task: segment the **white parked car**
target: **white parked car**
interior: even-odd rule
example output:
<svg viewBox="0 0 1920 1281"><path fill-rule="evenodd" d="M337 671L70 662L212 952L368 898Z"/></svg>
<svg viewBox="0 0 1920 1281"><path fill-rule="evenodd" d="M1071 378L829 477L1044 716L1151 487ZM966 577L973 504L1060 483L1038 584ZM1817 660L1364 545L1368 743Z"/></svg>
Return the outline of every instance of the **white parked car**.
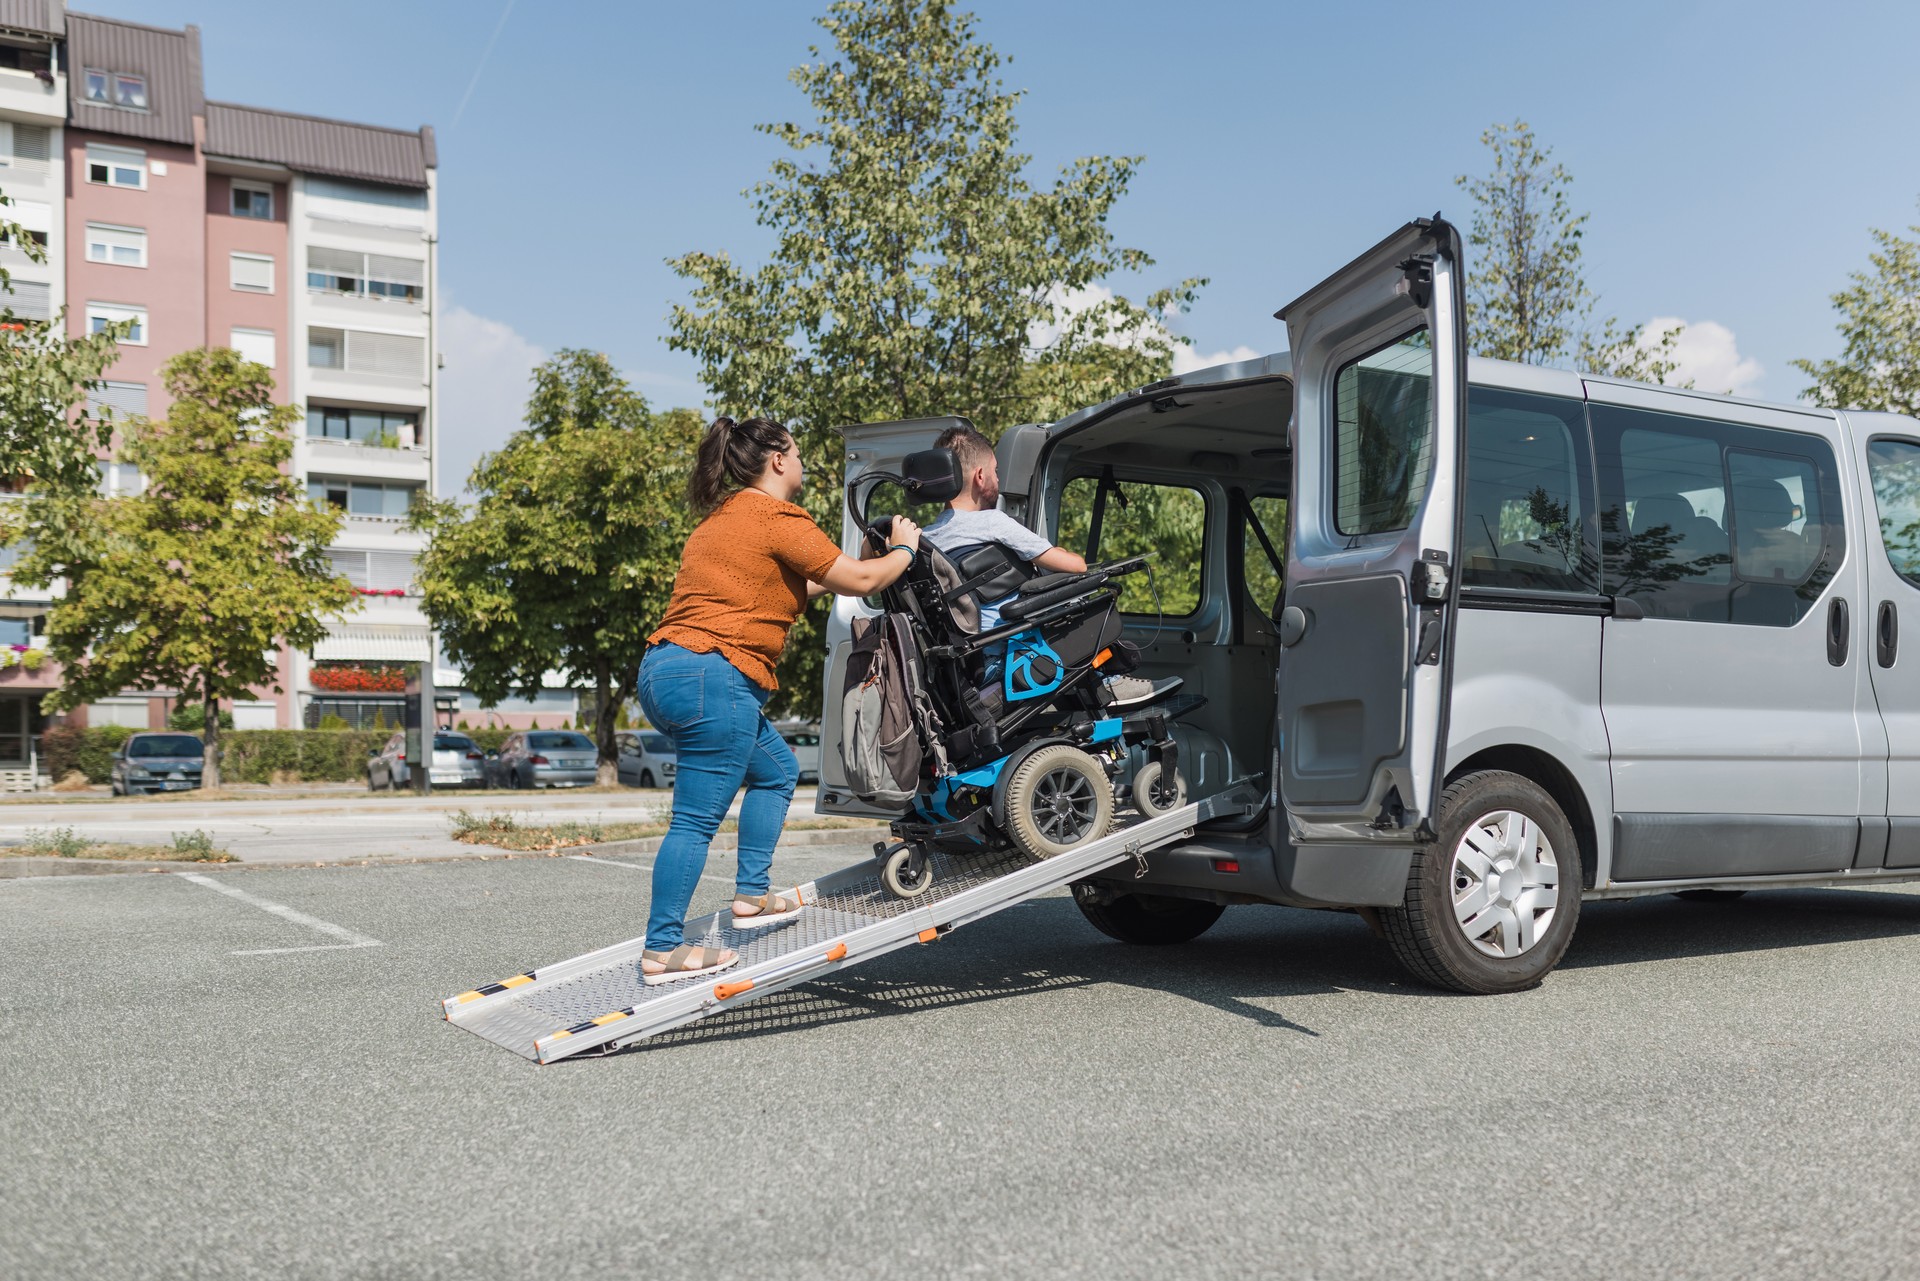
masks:
<svg viewBox="0 0 1920 1281"><path fill-rule="evenodd" d="M623 731L616 734L618 775L620 783L643 788L672 787L677 770L677 757L671 742L663 732L651 730Z"/></svg>

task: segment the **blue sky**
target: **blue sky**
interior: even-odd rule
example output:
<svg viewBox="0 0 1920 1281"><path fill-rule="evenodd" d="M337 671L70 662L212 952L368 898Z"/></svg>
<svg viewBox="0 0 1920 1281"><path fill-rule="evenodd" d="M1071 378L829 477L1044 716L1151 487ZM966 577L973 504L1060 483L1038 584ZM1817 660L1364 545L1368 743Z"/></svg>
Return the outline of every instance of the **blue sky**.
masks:
<svg viewBox="0 0 1920 1281"><path fill-rule="evenodd" d="M1494 121L1525 117L1575 175L1575 206L1590 211L1586 270L1606 312L1631 322L1674 316L1697 326L1688 356L1703 379L1778 400L1797 398L1805 381L1787 362L1837 351L1829 295L1867 261L1869 229L1917 222L1920 4L1636 3L1572 6L1533 4L1141 3L1136 0L979 0L980 34L1012 59L1004 80L1027 93L1019 118L1038 180L1079 155L1144 154L1146 163L1112 222L1119 239L1159 260L1127 293L1198 274L1212 280L1179 328L1202 354L1285 347L1272 310L1409 216L1441 210L1464 221L1469 211L1452 178L1486 167L1479 134ZM229 0L119 0L96 11L162 25L201 24L209 97L408 127L432 122L439 137L448 478L514 427L529 363L564 345L606 349L656 405L700 403L694 368L662 344L667 309L684 291L662 260L697 247L757 262L766 243L739 191L763 176L775 146L751 129L757 121L803 118L804 102L785 76L820 36L810 0L712 0L708 3L516 0L484 64L505 0L336 0L324 10Z"/></svg>

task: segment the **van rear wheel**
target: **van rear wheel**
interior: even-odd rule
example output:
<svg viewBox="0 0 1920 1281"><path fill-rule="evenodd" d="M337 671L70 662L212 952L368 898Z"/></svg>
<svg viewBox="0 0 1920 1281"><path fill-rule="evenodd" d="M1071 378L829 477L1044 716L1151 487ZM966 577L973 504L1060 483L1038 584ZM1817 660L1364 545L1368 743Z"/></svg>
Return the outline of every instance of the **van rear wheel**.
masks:
<svg viewBox="0 0 1920 1281"><path fill-rule="evenodd" d="M1536 986L1560 960L1570 941L1579 914L1581 882L1577 840L1559 807L1542 788L1522 776L1504 771L1481 771L1458 779L1442 792L1437 843L1416 851L1401 906L1379 912L1386 938L1397 959L1418 979L1440 987L1482 995L1515 992Z"/></svg>
<svg viewBox="0 0 1920 1281"><path fill-rule="evenodd" d="M1091 925L1102 933L1117 940L1135 945L1168 945L1184 943L1196 938L1217 922L1225 910L1223 905L1206 901L1161 895L1129 894L1102 896L1092 885L1083 882L1074 884L1074 902Z"/></svg>

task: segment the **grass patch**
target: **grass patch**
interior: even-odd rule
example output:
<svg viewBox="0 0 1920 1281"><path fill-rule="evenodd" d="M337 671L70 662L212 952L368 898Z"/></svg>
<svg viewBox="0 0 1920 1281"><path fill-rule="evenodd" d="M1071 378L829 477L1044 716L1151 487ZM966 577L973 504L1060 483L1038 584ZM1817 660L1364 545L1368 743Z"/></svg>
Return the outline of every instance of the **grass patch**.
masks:
<svg viewBox="0 0 1920 1281"><path fill-rule="evenodd" d="M618 822L572 821L551 825L530 825L522 823L514 813L499 811L480 813L461 808L448 817L453 838L464 843L488 845L519 852L537 852L665 835L670 823L664 819ZM784 831L866 829L877 825L864 819L828 818L787 822ZM724 833L737 832L737 822L727 819L718 830Z"/></svg>
<svg viewBox="0 0 1920 1281"><path fill-rule="evenodd" d="M142 845L95 841L80 835L71 827L28 828L22 845L0 847L0 856L81 858L126 861L176 861L214 863L237 862L237 856L215 846L211 834L203 830L173 833L169 845Z"/></svg>

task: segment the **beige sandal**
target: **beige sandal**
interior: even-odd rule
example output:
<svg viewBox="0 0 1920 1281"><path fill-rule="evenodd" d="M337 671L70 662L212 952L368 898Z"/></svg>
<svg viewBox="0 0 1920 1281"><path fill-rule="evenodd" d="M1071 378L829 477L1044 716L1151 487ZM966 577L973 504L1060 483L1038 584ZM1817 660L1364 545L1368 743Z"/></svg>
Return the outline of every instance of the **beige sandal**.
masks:
<svg viewBox="0 0 1920 1281"><path fill-rule="evenodd" d="M643 950L641 958L642 978L647 985L655 985L703 975L726 969L739 962L738 954L728 949L681 944L670 952ZM662 966L658 971L646 970L648 963Z"/></svg>
<svg viewBox="0 0 1920 1281"><path fill-rule="evenodd" d="M793 919L801 912L804 906L797 893L791 898L772 892L759 896L736 895L733 901L735 907L746 906L755 909L750 913L733 912L732 923L735 928L751 928Z"/></svg>

